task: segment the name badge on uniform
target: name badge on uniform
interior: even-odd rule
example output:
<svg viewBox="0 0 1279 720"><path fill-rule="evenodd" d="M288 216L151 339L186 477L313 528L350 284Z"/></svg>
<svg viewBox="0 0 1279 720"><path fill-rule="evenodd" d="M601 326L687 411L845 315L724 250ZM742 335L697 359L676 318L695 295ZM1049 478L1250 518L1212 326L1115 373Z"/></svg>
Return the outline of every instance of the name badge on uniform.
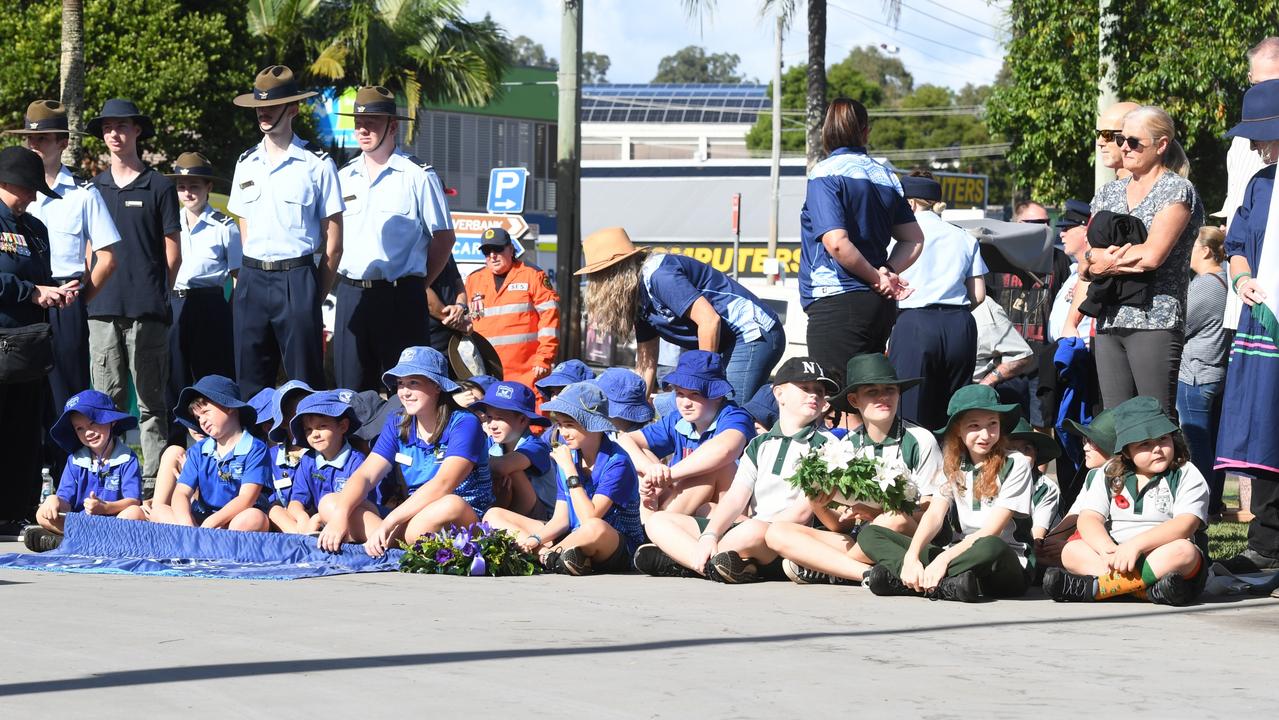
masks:
<svg viewBox="0 0 1279 720"><path fill-rule="evenodd" d="M127 200L123 203L125 207L134 207L139 208L143 207L143 201L139 200Z"/></svg>
<svg viewBox="0 0 1279 720"><path fill-rule="evenodd" d="M397 452L394 459L396 463L409 467L413 466L413 458L406 454Z"/></svg>
<svg viewBox="0 0 1279 720"><path fill-rule="evenodd" d="M529 287L528 283L512 283L509 287L510 290L515 291L528 291Z"/></svg>
<svg viewBox="0 0 1279 720"><path fill-rule="evenodd" d="M274 485L277 490L289 489L293 483L292 477L286 475L276 479L275 478Z"/></svg>
<svg viewBox="0 0 1279 720"><path fill-rule="evenodd" d="M253 186L255 184L253 180L249 180L244 182L240 183L239 187L243 190Z"/></svg>

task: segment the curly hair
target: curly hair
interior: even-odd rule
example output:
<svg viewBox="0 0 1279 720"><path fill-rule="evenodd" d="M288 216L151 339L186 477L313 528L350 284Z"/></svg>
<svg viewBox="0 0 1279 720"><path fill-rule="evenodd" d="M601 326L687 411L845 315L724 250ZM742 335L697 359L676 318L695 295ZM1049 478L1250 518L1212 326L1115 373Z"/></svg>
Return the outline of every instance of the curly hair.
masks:
<svg viewBox="0 0 1279 720"><path fill-rule="evenodd" d="M609 333L619 342L629 338L633 332L637 308L641 268L647 257L647 252L641 252L600 270L589 274L585 295L588 320L597 330Z"/></svg>
<svg viewBox="0 0 1279 720"><path fill-rule="evenodd" d="M1116 454L1103 467L1108 486L1112 495L1118 494L1123 490L1125 477L1130 473L1136 473L1137 469L1125 447L1121 452ZM1172 432L1174 454L1168 469L1175 470L1184 466L1190 459L1190 451L1181 431Z"/></svg>
<svg viewBox="0 0 1279 720"><path fill-rule="evenodd" d="M975 480L973 490L973 498L979 501L996 497L999 491L999 478L1008 453L1006 434L1002 433L980 467L980 473ZM969 458L968 451L963 441L961 423L955 421L947 431L942 443L943 457L943 472L946 478L962 492L965 488L964 472L961 467L962 461Z"/></svg>

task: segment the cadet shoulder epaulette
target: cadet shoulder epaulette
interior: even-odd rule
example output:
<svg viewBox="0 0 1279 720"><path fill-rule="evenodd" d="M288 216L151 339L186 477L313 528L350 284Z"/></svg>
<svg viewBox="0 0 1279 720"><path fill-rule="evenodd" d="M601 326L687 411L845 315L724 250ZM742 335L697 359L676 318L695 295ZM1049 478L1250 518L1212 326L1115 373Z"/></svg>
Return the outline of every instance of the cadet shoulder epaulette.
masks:
<svg viewBox="0 0 1279 720"><path fill-rule="evenodd" d="M342 166L343 168L350 167L354 165L361 159L361 155L357 154L356 156L352 158L346 163Z"/></svg>
<svg viewBox="0 0 1279 720"><path fill-rule="evenodd" d="M77 187L81 188L88 189L94 186L93 178L83 178L73 174L73 180Z"/></svg>
<svg viewBox="0 0 1279 720"><path fill-rule="evenodd" d="M213 210L211 214L214 220L228 226L233 226L235 223L235 219L228 215L217 210Z"/></svg>
<svg viewBox="0 0 1279 720"><path fill-rule="evenodd" d="M410 162L419 167L425 171L433 171L433 167L431 163L425 162L413 155L408 155L407 158Z"/></svg>
<svg viewBox="0 0 1279 720"><path fill-rule="evenodd" d="M329 159L329 153L313 142L309 141L304 146L305 150L313 154L321 160Z"/></svg>
<svg viewBox="0 0 1279 720"><path fill-rule="evenodd" d="M261 147L257 144L255 144L242 153L238 158L238 162L243 162L252 155Z"/></svg>

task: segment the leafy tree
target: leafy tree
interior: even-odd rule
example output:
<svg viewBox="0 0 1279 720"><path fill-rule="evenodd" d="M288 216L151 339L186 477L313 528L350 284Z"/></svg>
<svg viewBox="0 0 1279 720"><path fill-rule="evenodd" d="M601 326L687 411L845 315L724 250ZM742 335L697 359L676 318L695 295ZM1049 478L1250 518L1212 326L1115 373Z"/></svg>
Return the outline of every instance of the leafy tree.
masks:
<svg viewBox="0 0 1279 720"><path fill-rule="evenodd" d="M688 46L673 54L662 58L659 63L657 74L651 82L656 83L719 83L738 84L743 82L745 78L736 71L741 60L737 54L721 53L707 54L704 48L697 46Z"/></svg>
<svg viewBox="0 0 1279 720"><path fill-rule="evenodd" d="M587 51L583 53L579 65L579 70L582 84L602 84L608 82L606 76L611 64L610 56L600 53Z"/></svg>
<svg viewBox="0 0 1279 720"><path fill-rule="evenodd" d="M852 67L883 90L886 104L894 104L914 90L914 78L899 58L886 55L875 45L852 48L847 60Z"/></svg>
<svg viewBox="0 0 1279 720"><path fill-rule="evenodd" d="M541 68L558 69L560 63L554 58L548 57L545 48L539 43L524 35L520 35L509 41L509 53L513 65Z"/></svg>
<svg viewBox="0 0 1279 720"><path fill-rule="evenodd" d="M782 98L783 122L782 143L783 151L805 151L805 122L795 112L805 110L807 95L807 83L806 66L796 65L785 71L782 78ZM827 102L836 97L849 97L860 101L868 107L878 105L883 101L883 91L863 76L846 61L832 66L827 70ZM754 150L767 150L771 148L772 138L771 112L765 111L759 115L746 137L747 147ZM770 99L774 90L770 82L769 93Z"/></svg>

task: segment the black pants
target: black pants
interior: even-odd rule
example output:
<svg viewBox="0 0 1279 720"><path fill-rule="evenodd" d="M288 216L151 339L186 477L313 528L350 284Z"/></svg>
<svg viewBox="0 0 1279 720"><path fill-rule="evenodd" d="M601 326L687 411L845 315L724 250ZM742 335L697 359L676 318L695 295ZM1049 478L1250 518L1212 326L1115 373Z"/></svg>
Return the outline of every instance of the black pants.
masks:
<svg viewBox="0 0 1279 720"><path fill-rule="evenodd" d="M1255 518L1249 523L1247 545L1251 549L1270 558L1279 558L1279 475L1252 469L1253 478L1251 482L1252 495L1249 509Z"/></svg>
<svg viewBox="0 0 1279 720"><path fill-rule="evenodd" d="M900 416L930 430L940 429L947 421L947 403L956 390L970 383L976 359L977 341L976 322L967 306L930 305L922 308L901 310L893 330L888 357L900 378L923 378L920 384L903 392L900 401Z"/></svg>
<svg viewBox="0 0 1279 720"><path fill-rule="evenodd" d="M430 338L427 325L428 312L424 278L402 278L394 285L360 288L339 281L336 288L337 300L333 343L335 379L338 386L357 391L383 389L381 375L395 365L402 350L407 347L427 345Z"/></svg>
<svg viewBox="0 0 1279 720"><path fill-rule="evenodd" d="M170 409L175 408L180 390L209 375L221 375L235 379L235 360L232 312L221 288L202 288L183 298L173 296L170 300L172 323L169 329L169 353L170 369L165 402ZM185 445L187 434L184 426L171 422L170 441Z"/></svg>
<svg viewBox="0 0 1279 720"><path fill-rule="evenodd" d="M317 268L305 266L283 271L265 271L247 267L241 268L233 297L233 318L236 376L244 397L251 397L265 387L275 387L281 363L287 378L306 381L312 387L318 389L326 387L323 364L321 301Z"/></svg>
<svg viewBox="0 0 1279 720"><path fill-rule="evenodd" d="M33 520L40 493L44 429L39 420L40 409L47 404L47 378L22 383L0 384L0 457L4 457L4 470L0 474L0 522Z"/></svg>
<svg viewBox="0 0 1279 720"><path fill-rule="evenodd" d="M884 352L896 318L896 302L869 290L846 293L816 300L805 309L808 318L807 333L808 353L821 364L831 378L842 386L847 364L850 358L859 354Z"/></svg>
<svg viewBox="0 0 1279 720"><path fill-rule="evenodd" d="M49 410L46 414L44 429L46 434L60 415L67 400L75 394L92 387L89 360L90 356L88 334L87 314L83 302L78 301L62 309L52 308L47 312L52 330L53 361L54 365L48 379L49 386L48 401ZM67 460L67 454L51 442L46 443L45 462L52 469L55 480L59 479ZM60 285L73 278L57 278L52 283Z"/></svg>

